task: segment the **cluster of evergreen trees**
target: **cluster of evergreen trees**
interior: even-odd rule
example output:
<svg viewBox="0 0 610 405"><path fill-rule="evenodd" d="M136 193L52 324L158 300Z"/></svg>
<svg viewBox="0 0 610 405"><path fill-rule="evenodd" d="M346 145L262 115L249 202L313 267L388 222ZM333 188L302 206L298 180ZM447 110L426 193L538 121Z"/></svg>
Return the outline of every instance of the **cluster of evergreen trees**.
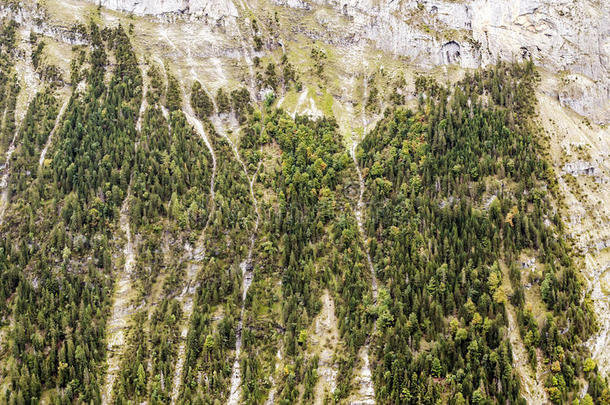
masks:
<svg viewBox="0 0 610 405"><path fill-rule="evenodd" d="M11 168L9 201L10 205L2 227L5 274L14 274L5 293L12 312L5 319L9 320L8 340L10 349L3 359L9 383L3 399L9 403L35 403L46 393L58 403L85 402L99 402L100 366L105 356L105 324L111 284L108 277L113 269L111 254L112 223L127 187L135 133L134 124L141 91L141 78L127 37L121 28L100 30L91 24L91 51L82 77L86 82L85 92L78 94L75 89L57 136L49 151L51 163L38 168L38 156L54 124L59 105L50 87L46 87L32 100L17 139L18 148L13 157L15 163ZM108 85L104 81L107 50L113 52L118 63Z"/></svg>
<svg viewBox="0 0 610 405"><path fill-rule="evenodd" d="M228 396L236 341L236 332L241 300L242 271L239 266L246 257L250 236L254 230L255 214L247 177L230 144L217 130L208 117L215 112L214 104L201 85L196 81L191 91L191 106L203 124L204 130L215 152L217 165L214 186L214 199L203 239L206 253L199 265L201 269L198 276L193 314L189 322L183 380L180 391L180 400L186 403L212 403L226 400ZM231 113L238 117L252 110L248 90L243 89L231 91L230 100L222 100L224 93L219 89L216 105L219 113Z"/></svg>
<svg viewBox="0 0 610 405"><path fill-rule="evenodd" d="M377 403L524 403L507 333L507 307L515 307L520 335L529 351L532 367L542 360L549 371L544 383L552 402L565 403L576 398L584 379L595 403L610 403L610 392L582 344L595 329L591 309L582 303L582 284L562 236L563 226L552 202L557 190L554 174L542 151L546 148L533 123L537 76L531 63L502 64L470 74L450 89L422 76L415 81L420 103L414 112L399 106L403 98L396 91L390 98L394 103L356 151L366 182L366 245L359 234L354 209L357 182L356 171L333 118L292 117L267 103L257 107L247 89L218 90L214 96L196 81L187 97L168 67L149 66L144 77L124 28L88 27L89 46L75 48L71 74L72 93L42 165L38 159L56 123L60 103L57 80L45 80L28 107L18 133L14 110L20 88L14 68L15 22L3 22L0 32L0 152L5 152L15 135L18 146L11 161L7 211L0 228L0 308L3 376L0 400L10 404L38 403L43 397L57 404L98 403L105 372L107 321L117 272L123 270L119 221L124 206L135 246L134 293L125 349L111 397L115 405L146 401L152 404L169 403L175 383L180 404L205 404L227 401L243 281L240 266L246 256L256 217L247 177L252 175L261 217L253 251L254 281L246 299L241 364L243 401L249 404L263 403L273 387L278 404L312 403L320 363L311 346L312 323L323 307L320 298L326 290L334 301L342 350L332 361L338 370L337 389L326 400L344 402L352 392L359 351L369 338ZM546 313L541 317L529 310L519 257L524 251L535 252L541 265L541 276L532 278ZM257 75L258 88L284 89L299 80L293 66L284 57L281 78L270 63ZM240 124L237 148L246 165L247 176L230 143L214 125L230 113ZM192 127L182 107L188 102L202 124L216 157L217 167L201 135ZM188 325L183 374L174 382L181 325ZM374 304L365 250L369 249L380 283L378 300ZM183 291L196 290L190 319L182 305ZM34 65L44 60L44 44L32 38ZM379 105L378 93L368 99L371 109ZM276 371L279 350L283 367Z"/></svg>
<svg viewBox="0 0 610 405"><path fill-rule="evenodd" d="M501 286L503 279L511 278L515 291L509 301L517 307L521 332L531 351L534 364L536 347L541 348L544 361L552 365L545 386L553 403L564 403L573 399L579 391L585 353L581 344L594 329L592 309L581 304L582 286L561 236L562 224L551 203L552 195L544 190L554 182L552 170L543 156L539 137L531 121L535 106L534 89L538 77L531 63L504 64L467 76L451 90L424 79L416 83L421 95L418 111L413 112L399 108L386 112L386 116L363 141L359 155L367 175L368 204L367 233L375 238L370 247L379 276L390 297L378 307L379 335L375 341L377 359L374 369L378 400L393 403L433 403L445 397L451 403L522 402L507 335L506 297ZM550 314L538 325L525 308L523 286L517 266L518 256L525 248L537 252L544 266L542 298ZM588 373L590 392L600 402L603 389L598 378Z"/></svg>
<svg viewBox="0 0 610 405"><path fill-rule="evenodd" d="M7 150L11 142L16 129L15 116L15 111L17 98L20 88L16 72L14 68L14 52L17 39L16 36L17 24L12 20L3 20L0 29L0 117L0 151L3 155Z"/></svg>
<svg viewBox="0 0 610 405"><path fill-rule="evenodd" d="M247 314L244 332L244 355L241 361L245 402L254 404L265 400L272 385L269 377L275 373L278 349L285 365L275 375L275 400L280 403L311 402L314 398L314 388L317 382L318 357L312 354L308 335L312 322L320 311L322 290L329 290L335 300L341 338L345 345L345 353L338 353L338 387L328 400L342 400L353 390L351 384L358 351L371 329L373 318L369 276L353 210L350 205L347 190L354 189L356 172L353 163L342 144L336 123L331 119L311 120L303 116L293 119L283 112L269 107L253 115L241 131L240 150L251 168L261 165L257 178L262 207L263 219L255 250L255 276L247 302Z"/></svg>

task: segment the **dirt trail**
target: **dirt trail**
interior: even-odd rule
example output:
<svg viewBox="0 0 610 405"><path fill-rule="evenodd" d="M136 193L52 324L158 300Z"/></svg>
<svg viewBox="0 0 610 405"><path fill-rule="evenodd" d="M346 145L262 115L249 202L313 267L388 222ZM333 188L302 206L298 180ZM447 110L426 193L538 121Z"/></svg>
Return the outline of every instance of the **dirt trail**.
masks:
<svg viewBox="0 0 610 405"><path fill-rule="evenodd" d="M230 389L229 394L229 398L227 404L232 405L238 404L241 397L241 369L239 359L241 353L242 335L243 323L244 307L242 302L242 308L240 313L240 317L236 331L236 340L235 359L232 368ZM247 290L247 284L244 280L244 294Z"/></svg>
<svg viewBox="0 0 610 405"><path fill-rule="evenodd" d="M250 91L252 95L256 98L256 83L255 79L253 58L252 55L255 54L253 47L247 45L246 40L239 26L239 22L236 22L235 27L237 30L241 47L244 60L248 68L249 74L249 82L248 86ZM244 13L246 13L248 9L242 0L241 5L243 9ZM245 17L244 18L246 24L249 20Z"/></svg>
<svg viewBox="0 0 610 405"><path fill-rule="evenodd" d="M355 154L358 142L354 139L352 145L350 152L358 175L359 183L359 195L355 211L355 215L357 222L360 235L362 239L369 269L371 276L371 285L374 304L377 304L378 292L378 284L375 270L368 248L366 241L367 237L363 225L363 214L365 206L364 201L365 183Z"/></svg>
<svg viewBox="0 0 610 405"><path fill-rule="evenodd" d="M242 338L243 321L245 310L245 300L253 279L253 275L252 255L261 217L257 199L254 190L254 184L262 162L260 161L255 172L250 176L245 163L241 157L238 149L227 133L224 124L218 115L213 115L211 119L212 124L217 132L228 142L237 160L241 166L249 184L249 190L253 203L256 216L254 228L250 237L248 252L245 260L240 263L240 267L242 274L242 302L240 311L240 315L236 331L236 340L235 359L232 368L228 405L234 405L238 404L241 396L241 371L239 359L241 354ZM235 121L232 125L232 129L236 134L239 128ZM191 74L194 80L198 79L191 68ZM190 48L187 52L187 58L191 57ZM215 101L212 97L215 110L216 108Z"/></svg>
<svg viewBox="0 0 610 405"><path fill-rule="evenodd" d="M275 398L277 391L277 386L274 375L278 372L278 370L281 366L282 357L281 350L282 349L278 349L276 356L275 368L270 377L271 388L270 388L267 400L266 399L265 405L270 405L274 404Z"/></svg>
<svg viewBox="0 0 610 405"><path fill-rule="evenodd" d="M506 303L509 334L509 338L512 347L513 363L513 367L517 370L523 390L521 392L528 404L545 404L549 402L547 394L542 383L543 377L539 366L534 376L528 360L528 353L521 338L517 324L514 309L510 303Z"/></svg>
<svg viewBox="0 0 610 405"><path fill-rule="evenodd" d="M148 106L148 102L146 98L146 91L143 91L142 101L135 128L136 128L137 133L141 131L142 120L145 112Z"/></svg>
<svg viewBox="0 0 610 405"><path fill-rule="evenodd" d="M365 184L363 176L356 155L356 150L360 140L356 139L352 132L352 143L350 151L356 170L358 176L359 188L358 200L356 205L355 214L360 235L362 239L364 250L366 254L368 267L371 274L371 284L374 304L377 303L378 290L376 273L371 259L366 241L367 239L363 224L365 204L364 202ZM363 94L361 103L362 107L361 117L363 129L363 135L364 137L367 125L365 102L368 91L368 79L367 75L364 75L363 82Z"/></svg>
<svg viewBox="0 0 610 405"><path fill-rule="evenodd" d="M129 219L129 197L131 193L131 180L122 206L119 218L119 225L126 238L126 242L123 248L124 268L116 282L111 316L106 326L107 334L107 369L104 384L102 388L102 404L111 404L113 386L120 368L120 364L126 344L126 337L129 326L129 319L135 307L134 299L136 292L133 288L131 282L135 265L135 251ZM143 91L143 97L137 120L140 124L145 111L145 97L147 86L145 85ZM60 112L62 116L70 99L67 99ZM137 150L139 143L137 139L134 148ZM46 149L50 141L51 134L47 143ZM41 155L41 163L45 158Z"/></svg>
<svg viewBox="0 0 610 405"><path fill-rule="evenodd" d="M236 332L236 347L235 358L232 370L230 390L230 394L228 402L229 405L238 405L241 394L241 371L239 359L241 353L242 335L243 321L245 310L245 300L254 276L253 271L252 258L253 250L260 221L260 214L257 199L254 190L254 183L262 162L258 164L257 169L252 176L248 175L247 167L243 161L236 146L226 133L222 125L216 128L224 138L228 141L232 148L236 158L242 167L245 175L248 180L250 193L256 214L255 225L251 235L247 258L239 264L242 272L242 301L238 326ZM219 120L214 120L219 124Z"/></svg>
<svg viewBox="0 0 610 405"><path fill-rule="evenodd" d="M102 390L102 404L107 404L111 403L113 385L119 371L121 361L126 344L126 337L129 325L129 320L133 310L134 306L132 301L134 292L131 281L135 264L135 251L131 233L128 212L128 203L130 192L128 189L128 196L125 200L121 209L119 220L121 230L126 236L127 241L124 246L123 251L125 262L123 271L118 274L119 278L116 282L115 290L113 300L111 316L107 323L107 368L105 380Z"/></svg>
<svg viewBox="0 0 610 405"><path fill-rule="evenodd" d="M190 319L193 311L193 302L196 290L196 279L200 266L192 262L187 268L186 281L186 286L178 298L182 306L184 320L181 327L181 339L177 354L177 360L172 385L171 404L176 403L182 378L186 351L186 340L190 323ZM193 255L192 259L199 262L205 258L205 237L207 229L212 218L215 202L215 195L214 191L216 171L216 156L202 124L200 120L196 118L190 103L186 102L183 111L188 122L202 138L212 157L212 171L210 183L210 210L208 219L196 247L193 251Z"/></svg>
<svg viewBox="0 0 610 405"><path fill-rule="evenodd" d="M359 182L359 189L358 200L356 205L355 214L360 236L363 243L363 248L366 254L368 267L371 274L371 285L373 302L376 306L378 295L378 283L374 266L371 259L367 244L367 239L363 224L365 204L364 202L365 184L361 170L356 157L356 150L359 142L352 132L352 143L350 151L357 173ZM375 393L370 366L369 354L370 350L370 334L360 352L359 356L362 365L356 378L358 389L357 399L351 402L355 404L370 405L375 404ZM363 83L362 110L363 137L366 130L367 121L366 119L365 102L368 90L368 86L367 75L364 75ZM376 325L373 325L373 333L376 329Z"/></svg>
<svg viewBox="0 0 610 405"><path fill-rule="evenodd" d="M376 274L366 242L366 234L363 226L364 198L365 184L355 153L357 146L357 142L354 138L351 149L351 153L357 172L359 180L359 197L356 206L355 214L359 230L363 243L371 276L371 285L374 305L376 305L378 296L378 284ZM370 335L366 341L365 345L361 350L359 355L362 366L356 378L356 382L358 387L358 399L352 403L366 405L375 404L375 394L369 358L370 344ZM375 324L373 331L377 328Z"/></svg>
<svg viewBox="0 0 610 405"><path fill-rule="evenodd" d="M260 161L255 173L250 176L245 163L241 157L236 146L228 135L220 117L214 116L211 121L218 133L225 138L230 145L237 160L242 167L248 181L251 196L256 214L255 225L251 235L246 259L239 264L242 274L242 303L236 333L236 345L235 358L232 370L228 404L238 404L241 396L241 372L239 360L241 354L243 321L245 310L245 299L253 279L252 254L260 221L260 214L257 199L254 190L254 184L260 165ZM251 94L256 100L254 66L253 61L254 49L248 45L240 27L236 25L237 32L241 45L242 55L249 72L249 81L248 86ZM187 65L191 66L190 71L191 79L198 80L194 67L192 52L190 45L179 50L169 36L167 30L163 30L161 34L175 51L185 55ZM195 117L190 104L184 111L193 126L200 128L198 132L203 133L202 125ZM176 367L176 377L180 376L182 372L184 352L184 341L179 348L179 355ZM172 403L177 399L179 383L179 378L174 378L174 390L172 396ZM192 310L192 303L186 299L184 309L185 317L189 317ZM237 130L238 126L232 122L232 129ZM183 88L183 98L188 101L186 94ZM246 5L242 3L242 8L246 11ZM186 326L182 333L186 337ZM215 102L213 96L211 101Z"/></svg>
<svg viewBox="0 0 610 405"><path fill-rule="evenodd" d="M188 328L190 324L190 320L193 310L193 301L196 290L196 279L200 266L192 263L188 267L186 277L186 286L178 298L182 306L184 319L181 329L181 340L178 348L176 365L172 382L171 403L175 404L178 398L183 373L186 351L186 339L188 335ZM210 183L210 198L209 202L210 210L208 219L195 248L193 249L192 258L194 261L201 262L205 257L205 239L208 227L211 221L215 204L215 179L217 167L216 154L201 122L196 116L189 101L183 85L181 89L183 100L183 112L186 118L189 123L201 137L209 151L212 159L212 171ZM184 53L187 60L187 65L191 66L190 72L193 79L195 79L195 72L193 67L192 52L189 46L184 50L178 48L168 35L167 27L161 33L173 49L177 52Z"/></svg>
<svg viewBox="0 0 610 405"><path fill-rule="evenodd" d="M56 118L55 124L47 139L47 140L43 149L41 152L39 160L39 166L42 166L46 156L48 149L52 142L53 136L58 129L60 125L63 120L65 111L70 101L69 95L65 100L60 109Z"/></svg>
<svg viewBox="0 0 610 405"><path fill-rule="evenodd" d="M6 159L4 164L2 177L0 181L0 189L2 190L0 198L0 224L2 224L4 220L4 215L6 211L7 206L9 202L9 197L8 180L10 172L10 160L15 149L15 142L17 135L18 129L17 129L6 154Z"/></svg>
<svg viewBox="0 0 610 405"><path fill-rule="evenodd" d="M313 331L311 339L311 345L314 351L318 352L319 358L317 371L319 378L314 389L314 405L323 405L326 395L332 395L336 389L337 384L338 368L333 358L340 341L338 327L338 321L335 314L335 303L326 289L321 298L322 304L322 308L320 313L315 320L313 324Z"/></svg>

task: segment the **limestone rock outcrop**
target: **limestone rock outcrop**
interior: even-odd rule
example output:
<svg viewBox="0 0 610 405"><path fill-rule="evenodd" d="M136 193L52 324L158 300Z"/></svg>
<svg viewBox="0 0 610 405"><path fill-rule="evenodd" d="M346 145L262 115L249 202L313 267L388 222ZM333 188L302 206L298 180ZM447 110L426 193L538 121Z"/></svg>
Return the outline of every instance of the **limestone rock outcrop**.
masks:
<svg viewBox="0 0 610 405"><path fill-rule="evenodd" d="M331 7L350 22L340 29L351 31L342 35L356 42L369 39L380 49L409 58L414 64L425 67L446 64L457 64L468 69L493 63L498 59L509 60L531 58L537 65L554 73L565 72L566 78L554 96L580 114L587 116L597 122L606 123L610 120L610 3L599 0L585 0L576 2L564 0L474 0L470 1L410 0L312 0L311 4L301 0L275 0L276 4L285 5L316 13L316 6Z"/></svg>
<svg viewBox="0 0 610 405"><path fill-rule="evenodd" d="M599 123L610 123L610 2L602 0L466 0L459 1L438 0L271 0L273 5L282 6L306 14L314 13L319 27L294 27L310 37L350 46L369 41L379 49L405 57L414 65L426 68L442 65L456 64L466 68L474 68L494 62L499 59L508 60L531 58L537 65L554 73L565 72L566 80L553 96L577 112ZM202 18L215 22L237 18L241 9L262 10L264 1L228 0L86 0L110 9L141 15L160 16L171 14Z"/></svg>
<svg viewBox="0 0 610 405"><path fill-rule="evenodd" d="M236 7L231 0L88 0L109 9L131 13L142 16L146 15L157 16L168 14L181 14L199 17L207 17L213 20L218 20L227 17L237 17L238 15Z"/></svg>
<svg viewBox="0 0 610 405"><path fill-rule="evenodd" d="M586 0L576 2L561 0L480 0L456 2L452 1L386 1L374 6L372 1L347 0L341 5L331 0L335 7L348 14L363 19L369 18L370 24L363 24L363 34L375 42L382 49L408 55L414 52L406 48L415 48L428 54L426 58L435 64L459 64L465 68L492 63L499 59L509 60L531 57L537 65L554 72L567 72L573 74L558 91L557 97L577 112L599 122L610 122L610 2ZM411 33L407 27L420 27L417 33ZM417 16L406 22L404 16ZM437 36L445 37L446 41L439 42Z"/></svg>
<svg viewBox="0 0 610 405"><path fill-rule="evenodd" d="M50 37L62 42L72 45L84 45L88 43L86 36L79 26L74 25L69 27L61 25L51 24L44 20L45 15L43 11L34 8L22 7L11 7L7 5L0 5L0 18L4 18L9 17L19 24L27 26L32 32Z"/></svg>

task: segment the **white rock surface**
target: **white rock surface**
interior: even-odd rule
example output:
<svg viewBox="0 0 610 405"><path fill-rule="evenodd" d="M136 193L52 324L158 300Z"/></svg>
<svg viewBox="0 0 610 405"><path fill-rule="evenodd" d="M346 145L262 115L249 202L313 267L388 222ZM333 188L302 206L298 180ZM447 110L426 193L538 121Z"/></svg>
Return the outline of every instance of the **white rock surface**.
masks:
<svg viewBox="0 0 610 405"><path fill-rule="evenodd" d="M11 7L7 5L0 4L0 19L9 17L19 24L28 27L32 32L53 38L58 41L67 43L71 45L86 45L88 42L84 35L78 31L77 26L68 27L57 25L48 24L45 20L45 14L40 10L34 9L30 7Z"/></svg>
<svg viewBox="0 0 610 405"><path fill-rule="evenodd" d="M380 49L408 57L414 64L425 67L446 64L458 64L468 69L492 63L499 59L510 60L532 57L536 64L553 72L570 72L556 95L562 102L581 114L603 123L610 122L610 2L597 0L570 1L566 0L474 0L470 1L352 0L316 0L317 5L330 6L348 21L337 30L348 30L342 36L352 42L370 40ZM301 1L274 1L281 4L307 10L308 3Z"/></svg>
<svg viewBox="0 0 610 405"><path fill-rule="evenodd" d="M227 17L238 17L237 9L231 0L86 0L91 2L113 10L121 11L143 16L145 15L184 14L196 17L208 17L214 20L218 20Z"/></svg>
<svg viewBox="0 0 610 405"><path fill-rule="evenodd" d="M571 162L564 164L562 172L567 173L573 175L594 175L597 169L595 165L590 162L579 160L580 161Z"/></svg>
<svg viewBox="0 0 610 405"><path fill-rule="evenodd" d="M599 123L610 123L610 2L603 0L464 0L267 0L260 0L251 10L255 13L265 9L265 4L282 6L304 14L314 14L318 27L304 25L291 27L311 37L349 47L364 41L370 42L380 49L407 58L409 63L426 68L448 64L457 64L468 69L492 63L499 59L508 60L532 57L536 64L555 73L567 72L566 79L555 95L565 105ZM110 9L141 15L163 16L179 15L210 20L214 22L234 20L239 17L238 9L232 0L85 0ZM240 8L245 8L244 2L239 1Z"/></svg>
<svg viewBox="0 0 610 405"><path fill-rule="evenodd" d="M273 0L273 1L276 5L285 6L293 8L309 10L311 9L311 7L306 1L300 0Z"/></svg>

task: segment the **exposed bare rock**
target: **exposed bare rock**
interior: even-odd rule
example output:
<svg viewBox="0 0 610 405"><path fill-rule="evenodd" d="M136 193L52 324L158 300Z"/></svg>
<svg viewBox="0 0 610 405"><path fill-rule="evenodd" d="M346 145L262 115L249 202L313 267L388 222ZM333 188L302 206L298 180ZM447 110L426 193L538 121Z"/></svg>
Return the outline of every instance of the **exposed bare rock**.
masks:
<svg viewBox="0 0 610 405"><path fill-rule="evenodd" d="M271 0L271 4L292 9L307 16L313 14L319 26L313 28L305 23L291 28L312 38L338 45L350 46L369 41L381 50L405 57L413 64L425 68L454 63L466 68L474 68L492 63L499 59L507 60L532 58L536 64L554 72L567 72L564 82L555 91L562 104L598 123L610 123L610 3L598 0L585 0L577 2L565 0L488 0L453 1L428 0ZM248 7L241 1L235 4L230 0L85 0L110 9L145 16L179 16L205 20L231 28L240 16L239 9ZM259 0L255 6L263 8L270 6L265 0Z"/></svg>
<svg viewBox="0 0 610 405"><path fill-rule="evenodd" d="M610 206L607 201L610 194L610 183L594 181L591 176L602 179L610 177L607 155L610 150L610 135L606 128L584 125L582 119L561 106L558 100L545 95L539 95L539 113L542 125L551 138L550 147L551 157L558 172L564 171L575 176L575 184L567 183L562 176L558 176L559 187L565 206L561 211L576 254L582 255L579 261L582 274L586 282L586 290L592 300L600 331L586 342L603 375L607 375L610 371L610 297L608 293L610 284L610 255L608 251L610 244ZM561 163L562 151L571 147L571 145L587 145L588 159L568 163ZM546 75L543 75L542 90L546 88Z"/></svg>
<svg viewBox="0 0 610 405"><path fill-rule="evenodd" d="M228 17L237 17L238 15L236 7L231 0L147 0L143 1L139 0L87 0L110 9L120 11L131 13L142 16L147 15L153 15L157 16L169 14L182 14L197 17L206 17L216 21Z"/></svg>
<svg viewBox="0 0 610 405"><path fill-rule="evenodd" d="M332 395L336 388L337 384L338 367L333 356L337 351L339 343L339 336L334 302L328 291L325 290L322 296L322 309L319 315L314 322L311 339L311 344L319 356L317 372L320 377L314 389L314 403L320 405L324 403L324 399L326 395Z"/></svg>
<svg viewBox="0 0 610 405"><path fill-rule="evenodd" d="M32 32L53 38L59 41L67 43L71 45L84 45L88 43L87 35L76 25L69 27L53 24L49 24L42 9L39 9L25 5L17 8L5 5L0 5L0 18L9 17L19 24L28 27Z"/></svg>
<svg viewBox="0 0 610 405"><path fill-rule="evenodd" d="M557 98L563 106L567 106L582 115L590 117L596 122L609 122L608 112L610 109L610 88L608 85L608 74L606 70L606 79L598 80L594 80L586 76L579 74L569 74L564 76L558 87ZM606 42L609 42L607 37Z"/></svg>
<svg viewBox="0 0 610 405"><path fill-rule="evenodd" d="M273 2L277 5L281 6L285 6L298 9L311 10L311 5L305 1L301 0L273 0Z"/></svg>
<svg viewBox="0 0 610 405"><path fill-rule="evenodd" d="M567 163L563 166L563 172L573 175L595 175L597 167L593 163L579 160L581 161L578 161Z"/></svg>
<svg viewBox="0 0 610 405"><path fill-rule="evenodd" d="M379 49L407 57L415 64L425 67L444 64L457 64L463 67L471 68L492 63L499 59L510 60L531 57L536 64L554 72L570 72L566 82L558 90L560 101L580 114L591 117L594 121L603 123L610 121L610 3L593 0L574 2L562 0L502 0L446 1L344 0L317 0L318 5L330 6L350 23L336 28L344 31L343 36L354 42L370 39ZM278 1L278 4L318 12L303 6L301 1Z"/></svg>

